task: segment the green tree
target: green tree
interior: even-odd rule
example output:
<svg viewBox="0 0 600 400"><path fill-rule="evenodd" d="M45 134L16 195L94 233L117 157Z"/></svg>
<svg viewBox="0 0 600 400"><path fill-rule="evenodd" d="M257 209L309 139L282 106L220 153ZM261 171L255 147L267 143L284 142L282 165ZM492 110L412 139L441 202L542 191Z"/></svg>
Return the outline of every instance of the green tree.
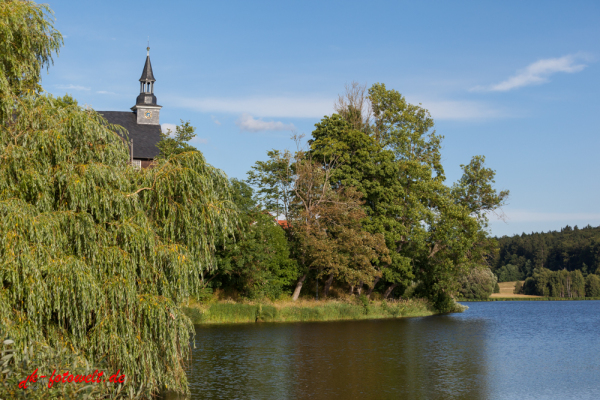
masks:
<svg viewBox="0 0 600 400"><path fill-rule="evenodd" d="M196 136L195 131L195 127L192 126L189 121L185 121L181 120L181 124L175 127L175 132L173 132L168 128L166 133L160 132L161 139L157 145L160 151L159 158L167 159L174 155L178 155L186 152L195 151L199 151L194 147L187 143Z"/></svg>
<svg viewBox="0 0 600 400"><path fill-rule="evenodd" d="M460 282L461 285L458 291L458 296L465 299L484 300L488 298L494 292L497 285L497 279L490 269L486 267L484 268L481 267L472 269L468 275L461 277Z"/></svg>
<svg viewBox="0 0 600 400"><path fill-rule="evenodd" d="M54 28L52 19L53 13L47 5L37 5L31 1L0 1L0 66L0 120L7 121L12 115L23 99L39 94L42 90L40 79L41 70L53 63L53 55L58 53L62 40L62 35Z"/></svg>
<svg viewBox="0 0 600 400"><path fill-rule="evenodd" d="M507 264L499 269L497 272L499 282L508 282L517 281L523 279L523 274L519 270L518 266L510 264Z"/></svg>
<svg viewBox="0 0 600 400"><path fill-rule="evenodd" d="M568 293L569 297L573 298L573 297L577 298L586 296L585 291L585 279L582 274L580 270L570 271L570 284L568 289Z"/></svg>
<svg viewBox="0 0 600 400"><path fill-rule="evenodd" d="M586 297L586 285L587 281L579 270L569 272L568 270L553 271L543 268L536 268L532 276L526 279L523 289L524 294L538 295L543 296L570 298Z"/></svg>
<svg viewBox="0 0 600 400"><path fill-rule="evenodd" d="M523 294L523 285L521 281L517 281L515 284L513 292L515 294Z"/></svg>
<svg viewBox="0 0 600 400"><path fill-rule="evenodd" d="M266 210L273 213L277 216L283 215L288 220L293 195L292 178L294 174L294 166L293 155L290 151L286 150L282 152L278 150L267 151L268 161L257 161L248 173L248 182L252 185L258 188L256 195L258 199Z"/></svg>
<svg viewBox="0 0 600 400"><path fill-rule="evenodd" d="M35 26L45 8L29 2L1 2L1 29L21 29L14 35L40 44L21 47L23 62L41 61L27 68L3 70L0 79L4 86L0 109L7 110L0 118L0 302L0 326L15 343L15 361L20 362L29 343L47 344L52 348L66 348L95 364L102 359L109 371L121 370L129 378L123 395L139 391L144 397L164 387L181 392L188 392L184 363L189 355L189 338L194 332L191 322L182 312L180 304L201 288L200 275L214 267L213 253L218 240L235 226L237 215L230 199L228 180L222 172L207 164L200 152L186 152L158 162L155 168L138 172L129 166L127 148L119 134L126 135L123 129L109 124L93 110L80 107L69 97L59 99L22 89L23 70L38 78L33 72L55 47L56 34L48 30L49 22L42 29ZM15 53L0 53L1 65L9 65ZM26 18L27 24L10 22L15 15Z"/></svg>
<svg viewBox="0 0 600 400"><path fill-rule="evenodd" d="M351 124L339 115L335 114L330 117L325 117L317 124L310 141L311 153L319 162L325 163L329 160L336 159L336 167L331 170L330 182L334 188L355 187L363 196L366 215L362 222L365 229L371 233L383 235L390 254L390 261L379 265L383 278L393 288L399 285L407 285L414 277L411 265L411 258L407 256L406 248L409 226L399 217L407 214L407 205L403 200L406 196L402 183L398 178L400 172L392 151L384 149L368 134L352 128ZM392 291L388 290L385 297Z"/></svg>
<svg viewBox="0 0 600 400"><path fill-rule="evenodd" d="M565 268L569 271L580 270L584 276L597 270L600 259L600 227L587 226L576 230L570 227L566 227L559 231L515 235L511 237L506 236L498 239L499 251L492 261L496 274L502 266L509 264L516 265L526 277L531 276L534 268L546 268L556 272Z"/></svg>
<svg viewBox="0 0 600 400"><path fill-rule="evenodd" d="M233 194L233 200L240 212L240 223L235 232L218 246L216 265L211 277L205 277L208 284L213 278L220 287L233 287L249 298L257 298L268 297L275 300L294 282L298 275L298 271L296 261L290 258L290 251L284 231L276 222L275 218L267 212L259 208L253 196L252 188L246 183L232 178L231 183Z"/></svg>
<svg viewBox="0 0 600 400"><path fill-rule="evenodd" d="M590 274L586 277L585 292L586 297L600 297L600 277L594 274Z"/></svg>
<svg viewBox="0 0 600 400"><path fill-rule="evenodd" d="M494 248L494 241L489 238L485 229L487 220L485 215L503 204L507 191L497 194L492 188L494 172L484 167L482 157L476 158L467 166L463 166L465 174L459 183L451 189L444 184L445 178L440 155L441 137L432 132L433 122L428 112L419 106L410 105L397 91L387 90L383 84L375 84L369 89L366 108L360 91L354 90L338 102L338 113L324 119L317 125L310 143L312 153L319 162L327 164L327 160L336 160L336 166L331 173L331 184L335 187L356 187L364 196L367 216L362 223L369 232L384 234L392 263L380 265L383 278L388 285L384 298L398 285L406 285L415 278L421 281L426 294L438 306L452 304L451 295L457 288L457 278L468 271L472 266L482 262ZM372 119L362 114L364 108L373 110Z"/></svg>

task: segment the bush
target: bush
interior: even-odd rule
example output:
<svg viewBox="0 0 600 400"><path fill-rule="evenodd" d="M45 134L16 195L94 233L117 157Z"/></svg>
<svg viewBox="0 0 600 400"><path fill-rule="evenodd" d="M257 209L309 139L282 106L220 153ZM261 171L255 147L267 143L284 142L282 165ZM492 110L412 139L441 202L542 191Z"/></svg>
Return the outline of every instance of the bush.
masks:
<svg viewBox="0 0 600 400"><path fill-rule="evenodd" d="M515 294L522 294L523 292L523 285L521 281L517 281L515 284L515 286L513 292Z"/></svg>
<svg viewBox="0 0 600 400"><path fill-rule="evenodd" d="M522 293L526 295L537 295L536 284L536 279L532 277L528 277L523 284L522 289Z"/></svg>
<svg viewBox="0 0 600 400"><path fill-rule="evenodd" d="M495 284L493 293L500 293L500 288L498 283L496 281L496 284Z"/></svg>
<svg viewBox="0 0 600 400"><path fill-rule="evenodd" d="M489 298L497 284L497 278L491 271L489 268L475 268L470 273L470 274L462 278L460 282L461 286L458 292L458 296L461 298L473 300L483 300Z"/></svg>

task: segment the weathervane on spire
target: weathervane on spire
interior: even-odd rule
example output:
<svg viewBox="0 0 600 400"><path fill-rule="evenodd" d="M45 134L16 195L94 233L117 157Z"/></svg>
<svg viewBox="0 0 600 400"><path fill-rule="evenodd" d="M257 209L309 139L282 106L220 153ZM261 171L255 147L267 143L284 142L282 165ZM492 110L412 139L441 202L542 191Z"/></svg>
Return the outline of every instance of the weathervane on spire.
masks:
<svg viewBox="0 0 600 400"><path fill-rule="evenodd" d="M150 51L149 42L149 35L148 37L147 54L149 57L149 49Z"/></svg>

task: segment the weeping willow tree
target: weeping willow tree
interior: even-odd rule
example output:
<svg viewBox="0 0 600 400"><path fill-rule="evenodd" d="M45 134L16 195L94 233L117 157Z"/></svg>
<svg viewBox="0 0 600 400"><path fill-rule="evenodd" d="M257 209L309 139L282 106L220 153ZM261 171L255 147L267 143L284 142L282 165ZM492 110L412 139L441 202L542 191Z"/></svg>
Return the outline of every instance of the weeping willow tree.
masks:
<svg viewBox="0 0 600 400"><path fill-rule="evenodd" d="M61 42L60 34L54 30L49 9L31 2L3 0L0 4L0 32L2 36L0 55L0 329L11 339L18 350L35 343L70 349L94 362L102 362L110 374L120 369L127 377L127 384L147 395L161 388L185 392L188 386L184 369L193 327L178 305L199 289L201 273L211 268L215 242L232 229L237 217L230 199L228 180L222 172L207 164L200 152L188 152L163 160L153 169L137 171L128 165L128 151L123 139L127 133L109 124L95 111L81 107L69 97L57 98L44 94L39 83L40 71L50 63Z"/></svg>

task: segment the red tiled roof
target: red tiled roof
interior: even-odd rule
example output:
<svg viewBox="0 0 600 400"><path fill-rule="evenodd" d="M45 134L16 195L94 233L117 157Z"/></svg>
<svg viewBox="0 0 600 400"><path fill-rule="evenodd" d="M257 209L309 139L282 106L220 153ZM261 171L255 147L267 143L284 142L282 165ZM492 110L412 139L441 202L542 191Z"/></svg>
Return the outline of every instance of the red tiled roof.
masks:
<svg viewBox="0 0 600 400"><path fill-rule="evenodd" d="M284 229L286 229L290 227L290 226L287 220L277 220L276 222Z"/></svg>

